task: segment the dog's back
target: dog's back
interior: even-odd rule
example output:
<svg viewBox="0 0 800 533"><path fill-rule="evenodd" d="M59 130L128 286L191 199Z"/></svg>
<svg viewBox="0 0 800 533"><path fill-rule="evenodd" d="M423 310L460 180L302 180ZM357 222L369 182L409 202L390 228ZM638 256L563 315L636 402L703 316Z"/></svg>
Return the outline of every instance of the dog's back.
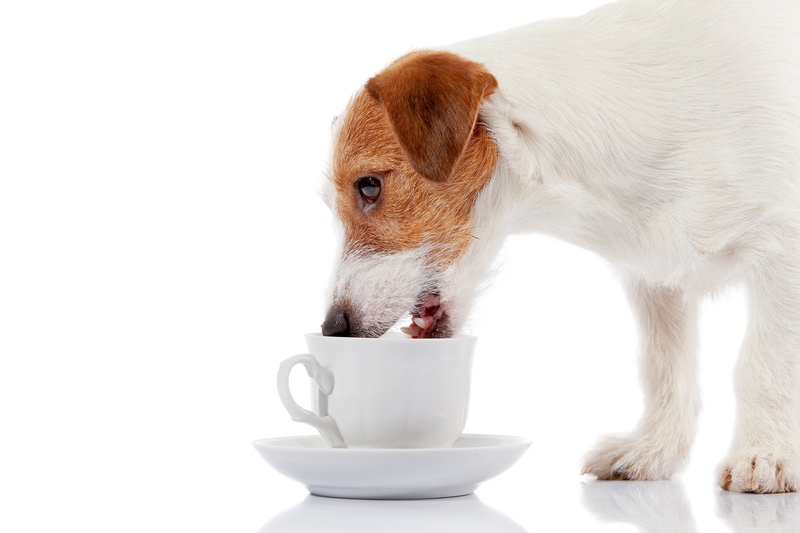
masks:
<svg viewBox="0 0 800 533"><path fill-rule="evenodd" d="M484 107L483 119L500 134L509 109L526 109L519 122L527 122L535 138L527 139L523 157L534 161L531 179L557 180L560 187L573 182L578 193L571 195L572 212L584 213L593 226L563 234L557 236L593 249L615 262L665 282L685 282L688 275L702 274L703 266L712 266L705 277L727 280L733 263L716 259L730 256L735 248L740 257L762 240L777 217L797 216L800 195L800 2L781 0L754 1L742 0L628 0L607 5L578 18L547 21L452 45L448 49L485 65L498 78L498 93Z"/></svg>

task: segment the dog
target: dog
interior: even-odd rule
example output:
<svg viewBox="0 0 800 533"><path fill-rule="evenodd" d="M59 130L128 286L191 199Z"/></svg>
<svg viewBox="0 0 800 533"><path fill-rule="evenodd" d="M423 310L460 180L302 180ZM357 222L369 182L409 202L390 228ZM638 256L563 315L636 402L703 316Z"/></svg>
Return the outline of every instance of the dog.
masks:
<svg viewBox="0 0 800 533"><path fill-rule="evenodd" d="M583 472L604 479L648 480L669 478L683 467L691 446L700 405L697 374L698 304L703 296L729 283L745 284L750 317L736 369L737 419L731 448L716 474L723 490L772 494L797 490L800 479L800 427L798 423L800 343L800 2L793 0L621 0L575 18L544 21L441 48L416 50L398 58L366 82L334 123L331 167L323 194L334 215L342 247L330 282L329 309L322 325L323 335L373 337L382 335L405 316L413 320L407 332L416 337L446 337L460 332L506 235L539 231L587 248L608 260L619 271L640 326L645 407L641 421L629 436L603 438L586 457Z"/></svg>

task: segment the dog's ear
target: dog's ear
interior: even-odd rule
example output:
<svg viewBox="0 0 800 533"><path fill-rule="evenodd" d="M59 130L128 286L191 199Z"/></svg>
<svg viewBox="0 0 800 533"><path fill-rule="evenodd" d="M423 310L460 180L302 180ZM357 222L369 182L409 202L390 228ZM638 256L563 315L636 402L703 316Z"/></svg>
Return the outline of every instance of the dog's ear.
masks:
<svg viewBox="0 0 800 533"><path fill-rule="evenodd" d="M449 178L465 149L475 127L480 103L497 88L497 81L483 66L447 52L416 52L402 58L368 81L365 89L384 106L394 133L405 155L417 172L434 181L443 181Z"/></svg>

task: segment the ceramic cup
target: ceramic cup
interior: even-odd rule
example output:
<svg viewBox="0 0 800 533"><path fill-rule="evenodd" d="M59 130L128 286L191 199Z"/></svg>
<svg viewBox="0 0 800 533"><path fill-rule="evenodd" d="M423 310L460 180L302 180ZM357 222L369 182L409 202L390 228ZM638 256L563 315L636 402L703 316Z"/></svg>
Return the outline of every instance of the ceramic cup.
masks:
<svg viewBox="0 0 800 533"><path fill-rule="evenodd" d="M294 420L312 425L334 447L369 448L429 448L450 447L463 431L466 421L469 399L472 360L476 337L464 336L445 339L371 338L327 337L317 334L309 334L304 337L310 353L294 356L282 362L278 375L278 391L283 404ZM303 365L312 381L312 405L316 413L303 408L293 399L289 387L290 369L299 364Z"/></svg>

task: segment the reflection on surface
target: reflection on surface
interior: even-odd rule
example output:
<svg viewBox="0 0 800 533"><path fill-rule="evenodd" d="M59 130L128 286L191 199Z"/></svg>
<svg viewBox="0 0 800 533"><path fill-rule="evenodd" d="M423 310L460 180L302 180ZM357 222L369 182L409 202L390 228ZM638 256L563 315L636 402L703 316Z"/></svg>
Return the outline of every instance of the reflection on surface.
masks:
<svg viewBox="0 0 800 533"><path fill-rule="evenodd" d="M795 493L763 495L732 493L720 489L717 498L717 513L736 533L765 532L800 532L800 494Z"/></svg>
<svg viewBox="0 0 800 533"><path fill-rule="evenodd" d="M687 497L682 485L676 481L603 481L593 480L582 484L582 500L584 505L594 516L603 521L628 523L635 526L644 533L689 533L698 531Z"/></svg>
<svg viewBox="0 0 800 533"><path fill-rule="evenodd" d="M483 503L474 495L464 497L428 500L385 501L381 500L348 500L309 496L300 503L275 516L260 529L258 533L312 533L320 531L327 533L440 533L444 531L463 533L523 533L527 531L505 515Z"/></svg>

